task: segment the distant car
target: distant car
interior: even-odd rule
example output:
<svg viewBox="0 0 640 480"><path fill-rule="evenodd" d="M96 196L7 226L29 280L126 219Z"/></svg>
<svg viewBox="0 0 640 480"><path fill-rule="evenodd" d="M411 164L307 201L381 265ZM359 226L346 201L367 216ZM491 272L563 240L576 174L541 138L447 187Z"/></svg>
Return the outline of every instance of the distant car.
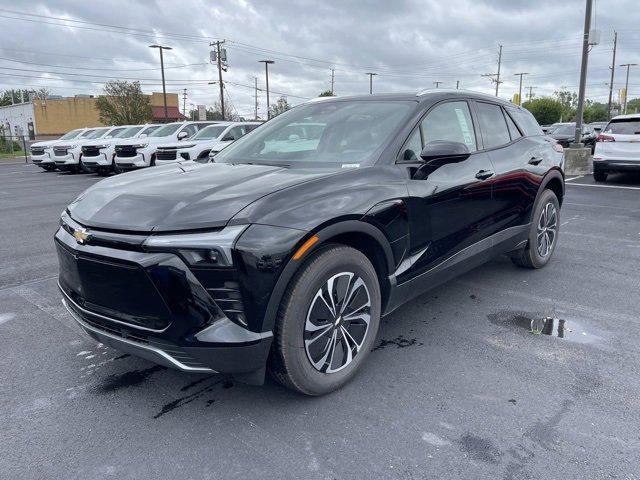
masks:
<svg viewBox="0 0 640 480"><path fill-rule="evenodd" d="M607 126L608 122L604 121L606 122L592 122L588 125L593 128L596 134L597 135L601 133L602 129L603 129Z"/></svg>
<svg viewBox="0 0 640 480"><path fill-rule="evenodd" d="M128 127L102 127L94 129L89 135L69 142L59 142L54 145L52 149L55 162L57 168L62 171L66 171L74 173L85 171L82 161L83 146L93 144L98 139L103 140L107 140L111 138L126 129Z"/></svg>
<svg viewBox="0 0 640 480"><path fill-rule="evenodd" d="M156 152L156 165L170 163L187 160L194 160L203 163L208 162L210 153L215 154L261 124L260 122L219 122L215 124L207 126L185 141L159 145Z"/></svg>
<svg viewBox="0 0 640 480"><path fill-rule="evenodd" d="M159 145L185 140L193 136L200 130L210 125L217 123L216 121L204 122L186 121L188 122L177 122L166 124L154 131L145 138L126 140L116 143L115 147L114 168L119 171L128 170L152 166L156 165L156 150Z"/></svg>
<svg viewBox="0 0 640 480"><path fill-rule="evenodd" d="M593 161L593 175L595 180L599 182L605 182L609 172L640 171L640 114L632 114L630 115L620 115L613 118L604 129L597 138Z"/></svg>
<svg viewBox="0 0 640 480"><path fill-rule="evenodd" d="M48 171L52 171L56 169L55 161L50 154L54 145L61 141L71 140L83 137L86 133L87 136L93 130L86 128L72 130L59 138L59 139L37 142L30 145L30 159L32 163Z"/></svg>
<svg viewBox="0 0 640 480"><path fill-rule="evenodd" d="M567 148L570 144L574 142L576 123L561 123L548 135L556 140L562 147ZM582 132L581 141L586 147L590 147L593 151L595 144L596 135L592 126L584 124L582 128Z"/></svg>
<svg viewBox="0 0 640 480"><path fill-rule="evenodd" d="M554 124L543 126L545 127L541 127L546 135L550 135L554 130L558 128L558 126L562 125L562 123L554 123Z"/></svg>
<svg viewBox="0 0 640 480"><path fill-rule="evenodd" d="M113 169L118 174L119 170L115 164L114 160L115 154L115 145L123 139L138 138L147 136L163 125L157 124L154 125L136 125L124 126L125 128L114 135L109 139L98 139L93 142L88 142L82 146L82 163L85 170L89 172L97 172L105 175Z"/></svg>

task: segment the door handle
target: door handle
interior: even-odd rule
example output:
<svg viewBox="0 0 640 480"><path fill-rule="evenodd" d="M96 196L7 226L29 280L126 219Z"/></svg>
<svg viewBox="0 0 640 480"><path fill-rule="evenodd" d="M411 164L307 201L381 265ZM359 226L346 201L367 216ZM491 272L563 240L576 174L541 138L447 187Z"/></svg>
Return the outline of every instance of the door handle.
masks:
<svg viewBox="0 0 640 480"><path fill-rule="evenodd" d="M493 172L489 170L480 170L480 171L476 173L475 177L478 179L483 180L487 179L495 174Z"/></svg>
<svg viewBox="0 0 640 480"><path fill-rule="evenodd" d="M537 165L543 161L543 158L541 157L537 157L533 156L535 157L531 157L531 159L527 162L531 165Z"/></svg>

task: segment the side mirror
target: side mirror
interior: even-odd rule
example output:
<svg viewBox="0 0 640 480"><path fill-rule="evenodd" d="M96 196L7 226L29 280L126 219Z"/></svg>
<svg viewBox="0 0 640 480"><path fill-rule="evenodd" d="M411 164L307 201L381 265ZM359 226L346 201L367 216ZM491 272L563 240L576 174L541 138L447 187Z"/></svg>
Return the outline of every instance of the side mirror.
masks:
<svg viewBox="0 0 640 480"><path fill-rule="evenodd" d="M148 135L145 133L141 134L140 133L139 138L146 138Z"/></svg>
<svg viewBox="0 0 640 480"><path fill-rule="evenodd" d="M183 131L179 133L177 138L179 139L177 140L183 140L189 137L189 136L188 132L184 131Z"/></svg>
<svg viewBox="0 0 640 480"><path fill-rule="evenodd" d="M470 153L468 147L464 144L460 142L447 141L443 140L435 140L426 144L421 153L420 156L427 164L434 166L444 165L450 163L455 163L463 161L469 157Z"/></svg>
<svg viewBox="0 0 640 480"><path fill-rule="evenodd" d="M235 141L236 139L234 135L227 135L221 140L224 141Z"/></svg>

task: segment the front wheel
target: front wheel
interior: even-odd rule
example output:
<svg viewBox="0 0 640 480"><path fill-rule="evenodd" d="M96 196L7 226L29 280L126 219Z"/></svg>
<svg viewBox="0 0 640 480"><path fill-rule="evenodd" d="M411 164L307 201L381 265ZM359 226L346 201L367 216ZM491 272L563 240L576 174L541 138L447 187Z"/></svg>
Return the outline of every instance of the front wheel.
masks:
<svg viewBox="0 0 640 480"><path fill-rule="evenodd" d="M560 209L558 200L554 192L550 190L544 190L541 195L535 209L530 229L527 246L520 254L512 257L513 262L519 266L527 268L542 268L548 263L556 247L560 223Z"/></svg>
<svg viewBox="0 0 640 480"><path fill-rule="evenodd" d="M359 251L347 246L333 245L324 248L311 256L294 277L283 297L276 322L275 337L269 363L269 371L275 379L289 388L307 395L322 395L337 389L345 384L353 377L372 349L379 326L381 310L381 293L376 271L366 256Z"/></svg>

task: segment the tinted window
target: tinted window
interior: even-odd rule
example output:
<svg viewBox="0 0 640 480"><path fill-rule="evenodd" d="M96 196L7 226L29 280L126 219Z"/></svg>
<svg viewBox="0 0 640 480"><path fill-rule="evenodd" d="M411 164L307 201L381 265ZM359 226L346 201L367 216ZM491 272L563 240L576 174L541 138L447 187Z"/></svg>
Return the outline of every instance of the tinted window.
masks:
<svg viewBox="0 0 640 480"><path fill-rule="evenodd" d="M79 136L83 131L79 129L78 130L74 130L67 133L58 139L61 140L73 139Z"/></svg>
<svg viewBox="0 0 640 480"><path fill-rule="evenodd" d="M227 127L226 125L212 125L200 130L193 138L194 140L196 139L201 140L205 139L205 140L217 138L220 136Z"/></svg>
<svg viewBox="0 0 640 480"><path fill-rule="evenodd" d="M621 119L617 120L615 119L610 122L604 130L604 133L621 134L632 135L636 134L640 134L640 119L636 118L631 119Z"/></svg>
<svg viewBox="0 0 640 480"><path fill-rule="evenodd" d="M482 135L484 146L486 149L500 146L508 143L511 141L507 125L501 107L497 105L482 102L478 102L477 105L479 124Z"/></svg>
<svg viewBox="0 0 640 480"><path fill-rule="evenodd" d="M437 140L444 140L462 143L468 147L469 151L473 151L477 150L474 130L469 109L467 102L448 102L439 105L430 111L423 121L421 125L425 144Z"/></svg>
<svg viewBox="0 0 640 480"><path fill-rule="evenodd" d="M168 124L158 129L148 136L151 137L163 137L171 135L176 132L181 125L182 124Z"/></svg>
<svg viewBox="0 0 640 480"><path fill-rule="evenodd" d="M507 123L510 135L512 140L522 137L522 136L514 122L509 115L505 112L505 116Z"/></svg>
<svg viewBox="0 0 640 480"><path fill-rule="evenodd" d="M197 130L196 125L192 124L186 126L182 129L180 133L185 132L187 132L188 136L190 137L195 134Z"/></svg>
<svg viewBox="0 0 640 480"><path fill-rule="evenodd" d="M507 108L508 111L512 116L515 121L518 125L525 136L535 136L544 134L540 126L536 120L533 116L528 110L519 108Z"/></svg>
<svg viewBox="0 0 640 480"><path fill-rule="evenodd" d="M244 132L244 127L242 126L236 126L228 131L224 136L223 140L232 140L230 139L236 140L243 136Z"/></svg>
<svg viewBox="0 0 640 480"><path fill-rule="evenodd" d="M412 135L406 145L401 158L403 162L404 161L418 161L422 150L422 143L420 134L420 130L418 127Z"/></svg>

